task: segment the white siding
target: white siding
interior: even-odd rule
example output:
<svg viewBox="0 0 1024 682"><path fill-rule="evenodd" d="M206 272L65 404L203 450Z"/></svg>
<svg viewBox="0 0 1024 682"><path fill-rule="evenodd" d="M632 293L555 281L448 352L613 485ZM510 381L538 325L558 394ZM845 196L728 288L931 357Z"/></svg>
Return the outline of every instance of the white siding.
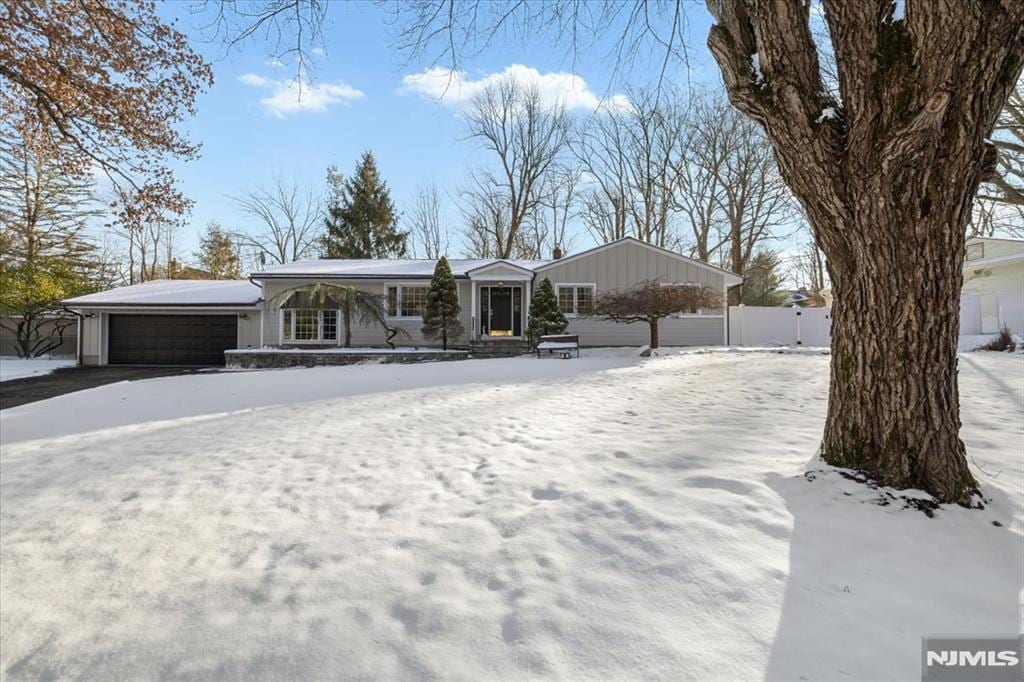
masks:
<svg viewBox="0 0 1024 682"><path fill-rule="evenodd" d="M644 280L656 280L667 283L694 283L706 285L722 293L725 279L721 273L635 243L624 242L581 257L552 265L539 271L534 282L536 287L546 276L556 288L561 283L595 283L598 295L603 291L628 288ZM666 346L719 345L725 343L725 318L718 316L687 316L663 320L659 328L660 344ZM571 318L568 333L579 335L581 346L604 346L643 345L649 341L649 326L642 323L628 325L586 318Z"/></svg>

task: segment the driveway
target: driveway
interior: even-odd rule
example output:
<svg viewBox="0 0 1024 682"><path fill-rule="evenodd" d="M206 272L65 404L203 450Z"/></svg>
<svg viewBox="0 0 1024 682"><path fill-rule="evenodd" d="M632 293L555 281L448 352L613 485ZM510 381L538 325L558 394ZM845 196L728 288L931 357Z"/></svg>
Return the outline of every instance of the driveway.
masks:
<svg viewBox="0 0 1024 682"><path fill-rule="evenodd" d="M9 408L61 395L121 381L133 381L160 377L184 375L200 372L215 372L219 368L199 367L123 366L103 366L99 367L74 367L62 368L45 375L16 379L0 383L0 410Z"/></svg>

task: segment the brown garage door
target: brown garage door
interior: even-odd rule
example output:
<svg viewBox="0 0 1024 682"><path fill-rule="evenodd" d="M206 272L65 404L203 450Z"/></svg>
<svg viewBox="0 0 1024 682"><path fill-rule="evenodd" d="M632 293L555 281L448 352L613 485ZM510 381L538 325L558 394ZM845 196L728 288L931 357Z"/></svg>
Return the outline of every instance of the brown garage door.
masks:
<svg viewBox="0 0 1024 682"><path fill-rule="evenodd" d="M108 337L108 363L113 364L175 365L223 365L225 361L224 350L237 348L237 319L235 315L200 315L114 314L109 316Z"/></svg>

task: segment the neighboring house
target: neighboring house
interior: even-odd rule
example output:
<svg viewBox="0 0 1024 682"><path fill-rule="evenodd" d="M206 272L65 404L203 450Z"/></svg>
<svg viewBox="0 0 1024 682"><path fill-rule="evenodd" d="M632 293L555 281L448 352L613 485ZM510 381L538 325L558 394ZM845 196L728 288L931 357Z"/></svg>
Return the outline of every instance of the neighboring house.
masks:
<svg viewBox="0 0 1024 682"><path fill-rule="evenodd" d="M66 307L85 314L82 337L85 364L223 364L223 350L269 346L307 348L340 347L343 337L340 310L303 308L302 297L278 296L287 289L318 282L349 284L385 297L389 324L406 332L393 340L400 346L435 346L421 336L421 316L436 260L301 260L253 273L249 281L157 281L66 300ZM645 280L708 286L724 294L743 280L738 275L628 237L568 257L546 261L490 259L449 260L457 284L465 333L455 344L470 347L480 343L523 343L533 287L547 276L555 287L560 305L570 321L568 333L578 334L583 346L643 345L649 337L647 325L626 325L586 317L600 291L627 288ZM661 322L662 345L717 345L726 343L726 309L680 315ZM384 346L386 332L378 325L353 327L353 346Z"/></svg>
<svg viewBox="0 0 1024 682"><path fill-rule="evenodd" d="M1017 334L1024 334L1024 239L985 237L976 237L968 240L963 268L963 281L961 305L961 335L971 335L996 333L1004 327Z"/></svg>

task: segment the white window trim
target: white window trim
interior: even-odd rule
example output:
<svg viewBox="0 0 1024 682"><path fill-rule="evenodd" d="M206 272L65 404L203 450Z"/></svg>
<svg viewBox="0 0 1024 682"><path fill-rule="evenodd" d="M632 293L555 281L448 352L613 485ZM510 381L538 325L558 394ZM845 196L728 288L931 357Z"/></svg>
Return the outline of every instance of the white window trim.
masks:
<svg viewBox="0 0 1024 682"><path fill-rule="evenodd" d="M684 318L721 319L725 317L724 313L717 313L711 314L703 313L700 309L695 313L676 313L670 316L677 319ZM706 284L695 282L687 282L683 283L675 282L661 282L660 286L707 286Z"/></svg>
<svg viewBox="0 0 1024 682"><path fill-rule="evenodd" d="M342 313L340 309L289 308L283 307L279 309L279 345L287 344L298 345L321 345L338 343L342 337ZM299 340L295 338L295 317L294 310L317 310L317 339L307 339ZM335 332L335 338L326 340L323 336L323 314L324 310L334 310L336 315ZM292 311L290 327L291 339L284 339L284 316L286 311Z"/></svg>
<svg viewBox="0 0 1024 682"><path fill-rule="evenodd" d="M384 299L386 319L400 321L422 321L422 316L404 316L400 314L401 310L402 292L403 287L425 287L429 288L430 283L428 279L424 281L404 281L386 282L384 286ZM388 290L390 287L397 287L398 290L396 300L396 315L387 314L387 302Z"/></svg>
<svg viewBox="0 0 1024 682"><path fill-rule="evenodd" d="M573 288L573 308L574 312L570 313L564 313L566 318L577 318L581 316L578 312L578 298L575 289L586 287L590 288L592 292L592 301L596 303L596 283L584 283L560 282L555 285L556 303L560 302L560 295L559 290L562 288Z"/></svg>
<svg viewBox="0 0 1024 682"><path fill-rule="evenodd" d="M409 281L394 281L385 283L383 291L385 308L385 312L387 312L387 303L388 289L392 287L398 287L398 292L396 302L396 311L401 312L402 287L422 287L429 288L430 284L430 280L419 281L415 280ZM403 316L399 314L394 315L386 314L386 320L405 321L422 321L423 316ZM462 305L461 296L461 288L459 285L459 280L456 280L456 291L459 304Z"/></svg>

